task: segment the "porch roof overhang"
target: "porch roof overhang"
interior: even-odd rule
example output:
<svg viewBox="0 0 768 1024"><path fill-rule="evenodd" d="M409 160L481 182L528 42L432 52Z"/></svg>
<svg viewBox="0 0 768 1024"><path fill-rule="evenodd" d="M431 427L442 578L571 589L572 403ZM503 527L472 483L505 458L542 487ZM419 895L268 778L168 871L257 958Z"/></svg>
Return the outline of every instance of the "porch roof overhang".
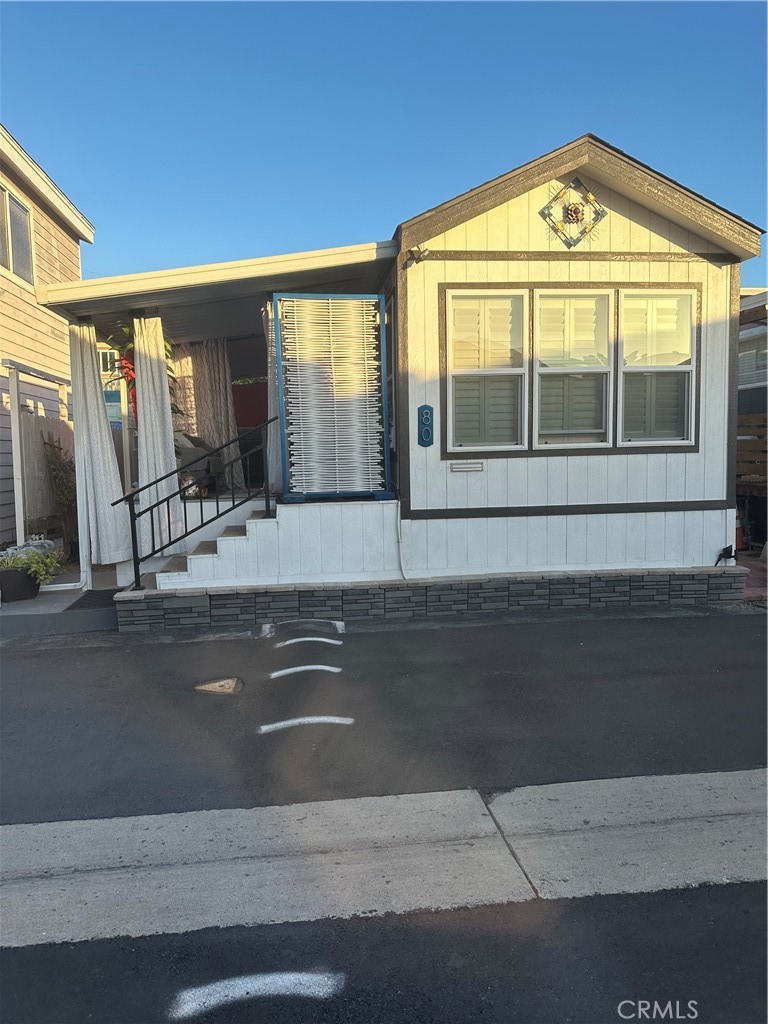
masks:
<svg viewBox="0 0 768 1024"><path fill-rule="evenodd" d="M224 337L261 332L260 308L265 298L278 291L332 291L338 293L372 293L378 291L396 256L397 244L393 240L237 261L48 285L38 289L38 301L73 320L90 316L99 330L108 334L117 321L137 309L156 309L161 317L166 335L177 343L213 336Z"/></svg>

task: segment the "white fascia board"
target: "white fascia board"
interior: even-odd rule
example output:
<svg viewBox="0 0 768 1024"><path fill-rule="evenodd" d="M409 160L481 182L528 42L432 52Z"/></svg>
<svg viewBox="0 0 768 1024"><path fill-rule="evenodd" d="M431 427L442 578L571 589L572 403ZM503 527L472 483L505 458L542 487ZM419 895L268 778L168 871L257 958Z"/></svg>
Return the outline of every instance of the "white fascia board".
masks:
<svg viewBox="0 0 768 1024"><path fill-rule="evenodd" d="M238 261L194 266L167 270L85 280L49 285L38 299L45 305L63 305L97 299L135 297L138 302L142 293L172 292L177 290L216 284L252 280L297 272L358 265L393 258L397 252L397 243L386 241Z"/></svg>
<svg viewBox="0 0 768 1024"><path fill-rule="evenodd" d="M741 291L740 305L742 310L758 307L768 303L768 291L764 288L742 288Z"/></svg>
<svg viewBox="0 0 768 1024"><path fill-rule="evenodd" d="M5 163L36 193L46 205L56 213L67 226L71 228L78 238L89 243L94 241L94 227L7 131L4 127L0 124L0 155Z"/></svg>

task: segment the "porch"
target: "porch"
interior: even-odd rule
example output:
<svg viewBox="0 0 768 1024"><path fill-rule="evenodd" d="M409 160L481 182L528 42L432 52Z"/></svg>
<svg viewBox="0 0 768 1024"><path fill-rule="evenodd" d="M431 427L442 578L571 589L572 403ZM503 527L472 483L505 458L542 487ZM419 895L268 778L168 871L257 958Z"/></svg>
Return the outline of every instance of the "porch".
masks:
<svg viewBox="0 0 768 1024"><path fill-rule="evenodd" d="M395 243L376 243L355 247L51 287L46 299L73 319L72 337L80 372L74 383L75 417L91 530L92 558L116 561L119 585L193 586L225 578L272 583L301 570L290 562L298 508L281 504L315 497L353 499L371 507L379 529L360 526L357 561L341 551L342 511L309 509L309 520L336 518L338 556L328 555L344 578L357 579L367 571L397 573L396 506L364 499L391 498L384 313L378 295L394 261ZM130 409L124 393L120 398L123 440L134 430L135 442L123 443L117 468L105 438L102 391L117 367L118 387L126 391L121 376L133 376ZM282 330L283 356L277 364L282 329L277 302L284 299L291 323ZM93 366L98 354L100 385L94 385ZM387 558L370 555L377 546L388 548ZM278 535L275 502L280 502L281 527ZM118 343L130 336L129 352ZM106 462L109 472L98 482Z"/></svg>

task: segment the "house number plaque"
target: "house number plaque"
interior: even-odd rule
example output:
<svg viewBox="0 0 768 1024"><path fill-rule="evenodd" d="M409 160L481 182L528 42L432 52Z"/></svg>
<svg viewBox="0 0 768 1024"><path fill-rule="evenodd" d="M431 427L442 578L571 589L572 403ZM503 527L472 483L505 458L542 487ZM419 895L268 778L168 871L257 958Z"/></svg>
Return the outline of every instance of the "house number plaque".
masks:
<svg viewBox="0 0 768 1024"><path fill-rule="evenodd" d="M434 420L433 407L426 405L418 407L418 442L420 446L427 447L432 445L434 437L433 424Z"/></svg>

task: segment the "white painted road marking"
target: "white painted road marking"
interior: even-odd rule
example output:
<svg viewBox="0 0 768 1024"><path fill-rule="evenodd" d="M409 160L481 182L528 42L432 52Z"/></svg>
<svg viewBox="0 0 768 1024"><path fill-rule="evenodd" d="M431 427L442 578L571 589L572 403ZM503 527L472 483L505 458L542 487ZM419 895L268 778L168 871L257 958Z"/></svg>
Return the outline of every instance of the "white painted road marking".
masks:
<svg viewBox="0 0 768 1024"><path fill-rule="evenodd" d="M283 641L275 644L275 649L283 648L289 646L301 643L313 642L339 646L343 645L343 641L325 637L300 637Z"/></svg>
<svg viewBox="0 0 768 1024"><path fill-rule="evenodd" d="M310 665L302 665L271 672L269 678L273 679L298 673L308 671L321 671L333 673L341 673L342 669L339 667L316 664Z"/></svg>
<svg viewBox="0 0 768 1024"><path fill-rule="evenodd" d="M257 974L222 980L202 986L186 989L177 994L168 1012L169 1020L186 1020L226 1005L258 997L284 996L317 999L328 999L343 991L346 979L342 972L276 972Z"/></svg>
<svg viewBox="0 0 768 1024"><path fill-rule="evenodd" d="M307 716L266 724L258 727L258 734L264 734L306 724L330 724L351 725L355 723L353 718L333 716Z"/></svg>
<svg viewBox="0 0 768 1024"><path fill-rule="evenodd" d="M765 772L748 771L596 781L522 788L494 799L490 815L478 793L468 790L238 810L207 811L106 820L13 825L0 827L2 851L2 945L14 946L191 931L197 929L500 904L535 898L533 884L543 898L575 897L595 893L636 892L765 879Z"/></svg>

